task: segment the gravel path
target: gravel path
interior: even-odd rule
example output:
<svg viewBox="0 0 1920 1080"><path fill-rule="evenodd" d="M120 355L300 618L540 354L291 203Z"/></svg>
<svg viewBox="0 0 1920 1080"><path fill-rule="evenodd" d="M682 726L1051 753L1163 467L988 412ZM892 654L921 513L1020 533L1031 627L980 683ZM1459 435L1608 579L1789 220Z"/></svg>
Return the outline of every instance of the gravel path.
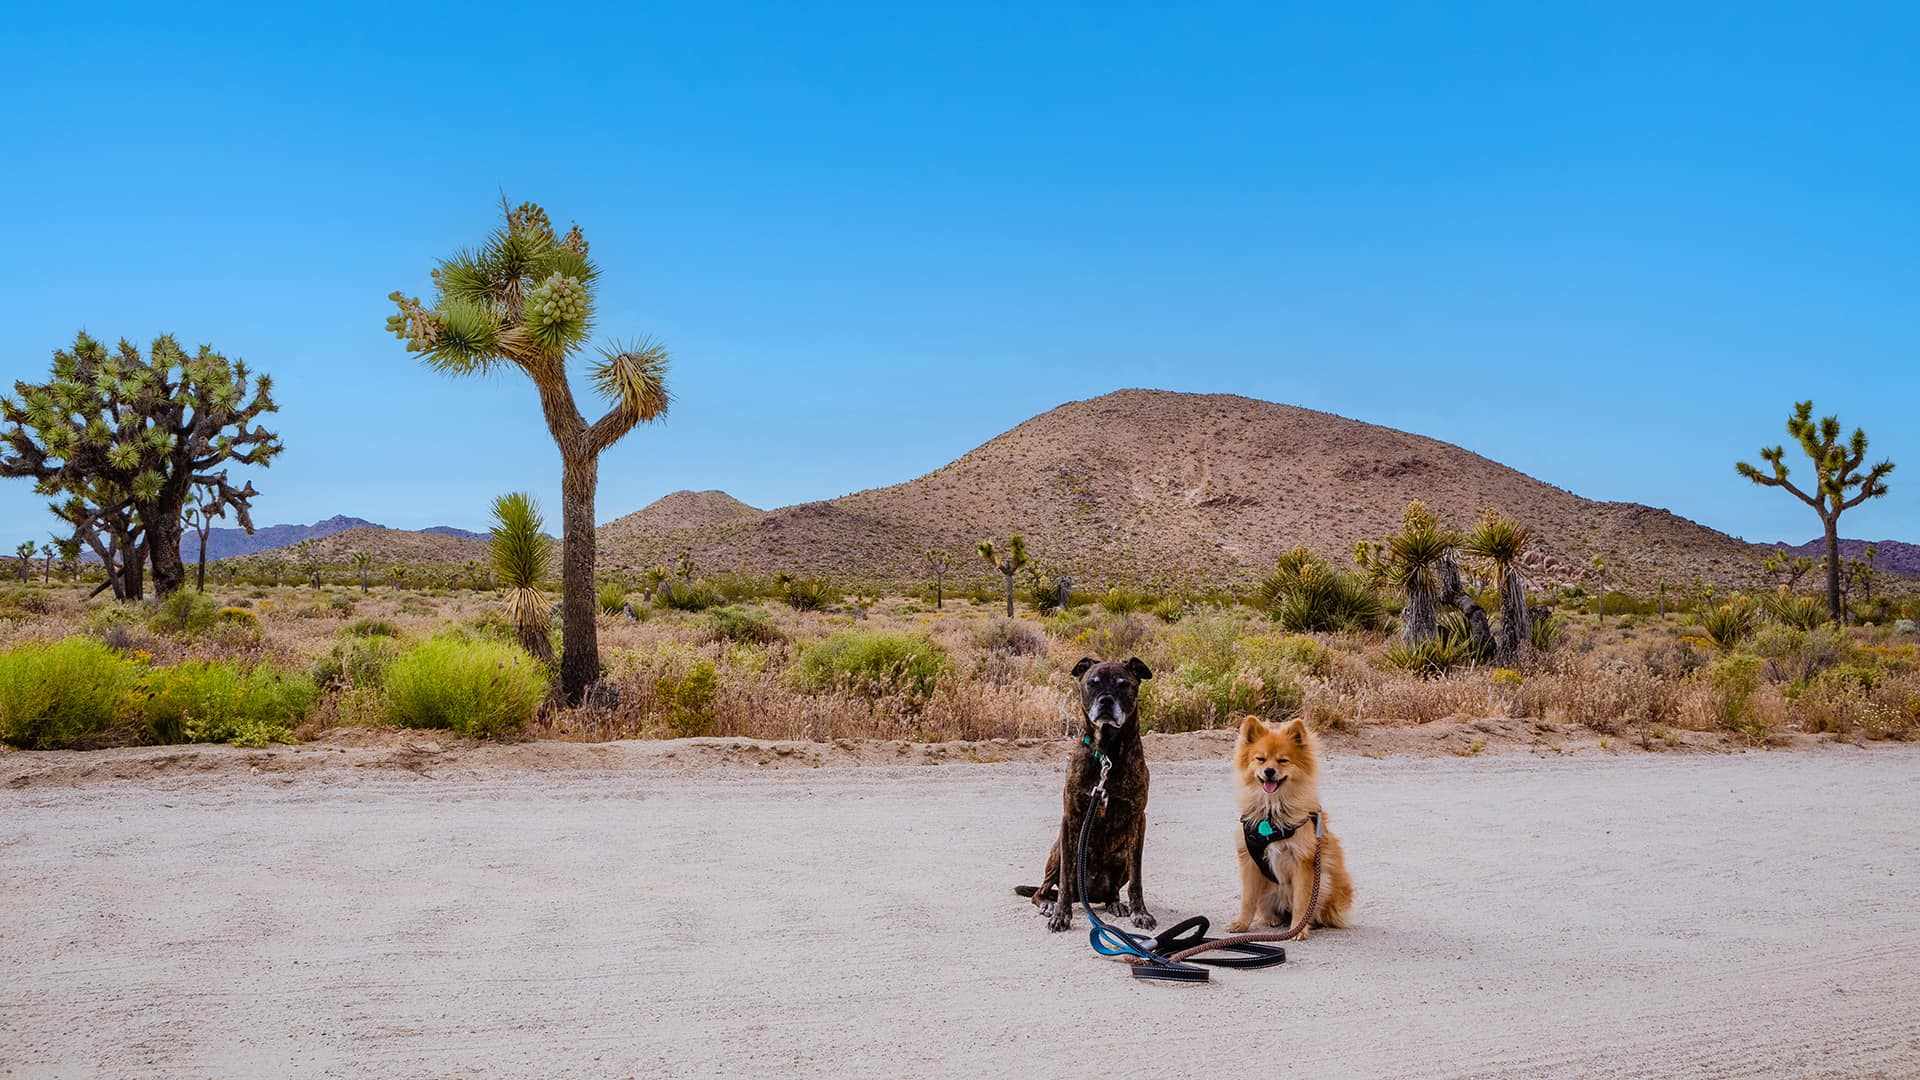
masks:
<svg viewBox="0 0 1920 1080"><path fill-rule="evenodd" d="M1084 918L1057 936L1009 888L1037 877L1057 814L1059 770L1030 764L698 770L667 775L632 769L509 770L462 776L320 770L282 778L219 774L0 792L0 1076L969 1076L1022 1074L1133 1076L1920 1076L1920 749L1838 747L1744 754L1331 760L1324 788L1360 894L1353 929L1315 934L1276 971L1219 974L1205 987L1141 984L1087 949ZM1164 922L1195 912L1225 921L1237 898L1231 796L1220 763L1182 762L1156 767L1146 864L1148 901Z"/></svg>

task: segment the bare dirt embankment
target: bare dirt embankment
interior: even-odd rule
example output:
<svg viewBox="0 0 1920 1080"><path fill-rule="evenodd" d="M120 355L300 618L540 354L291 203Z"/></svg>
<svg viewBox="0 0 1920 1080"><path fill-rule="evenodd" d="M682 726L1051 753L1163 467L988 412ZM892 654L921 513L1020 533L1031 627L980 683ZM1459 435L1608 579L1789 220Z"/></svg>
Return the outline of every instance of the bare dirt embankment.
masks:
<svg viewBox="0 0 1920 1080"><path fill-rule="evenodd" d="M1208 987L1142 985L1087 950L1083 928L1053 936L1009 887L1036 876L1058 811L1059 742L931 749L902 744L549 743L472 747L388 736L265 751L188 748L0 756L0 1075L219 1076L1070 1075L1667 1076L1910 1076L1920 1065L1920 849L1920 748L1832 744L1748 753L1617 753L1577 739L1520 753L1501 740L1470 760L1471 731L1431 738L1438 754L1377 757L1357 740L1337 746L1324 787L1361 894L1353 929L1318 933L1275 971L1219 974ZM1230 915L1236 895L1231 797L1216 735L1156 739L1146 893L1161 918Z"/></svg>

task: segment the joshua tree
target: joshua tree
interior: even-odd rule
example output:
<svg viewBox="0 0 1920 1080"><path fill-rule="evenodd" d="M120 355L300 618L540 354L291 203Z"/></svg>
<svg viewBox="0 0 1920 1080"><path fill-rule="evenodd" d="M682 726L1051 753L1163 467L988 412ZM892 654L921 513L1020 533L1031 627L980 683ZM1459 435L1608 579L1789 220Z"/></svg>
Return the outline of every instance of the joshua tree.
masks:
<svg viewBox="0 0 1920 1080"><path fill-rule="evenodd" d="M301 541L294 546L294 553L311 587L316 589L320 586L321 565L316 542L310 539Z"/></svg>
<svg viewBox="0 0 1920 1080"><path fill-rule="evenodd" d="M588 371L596 388L612 407L591 424L581 415L567 377L567 360L586 344L594 316L596 267L588 258L588 245L577 224L563 236L556 235L544 210L528 202L507 210L504 222L477 250L463 250L441 261L434 273L435 293L430 306L396 291L390 296L399 309L387 326L432 368L458 375L485 373L510 363L528 376L538 391L545 420L562 458L562 597L563 647L559 677L564 698L576 704L600 675L596 630L594 509L599 455L641 423L662 417L670 404L665 379L669 359L663 345L647 340L605 346Z"/></svg>
<svg viewBox="0 0 1920 1080"><path fill-rule="evenodd" d="M1777 584L1784 585L1791 593L1797 586L1798 581L1815 566L1814 560L1805 556L1789 556L1784 550L1776 549L1763 560L1763 569L1776 580Z"/></svg>
<svg viewBox="0 0 1920 1080"><path fill-rule="evenodd" d="M670 587L666 584L670 574L664 565L656 564L645 571L643 575L643 599L651 605L657 591Z"/></svg>
<svg viewBox="0 0 1920 1080"><path fill-rule="evenodd" d="M1531 639L1531 623L1524 582L1518 571L1520 560L1532 543L1532 530L1511 518L1502 517L1489 506L1477 527L1463 539L1461 547L1464 553L1485 561L1491 568L1497 582L1501 608L1501 616L1496 640L1496 658L1503 663L1509 663L1517 659Z"/></svg>
<svg viewBox="0 0 1920 1080"><path fill-rule="evenodd" d="M950 558L946 552L933 548L927 548L923 554L923 559L935 578L936 592L936 610L941 609L943 602L944 574L949 570Z"/></svg>
<svg viewBox="0 0 1920 1080"><path fill-rule="evenodd" d="M480 578L478 562L474 560L469 560L465 562L464 571L469 589L476 590L480 589Z"/></svg>
<svg viewBox="0 0 1920 1080"><path fill-rule="evenodd" d="M1015 575L1030 562L1024 537L1016 535L1010 538L1004 551L998 551L990 540L981 540L976 549L985 561L1005 577L1005 597L1007 617L1011 618L1015 615L1014 600L1014 587Z"/></svg>
<svg viewBox="0 0 1920 1080"><path fill-rule="evenodd" d="M195 532L198 540L198 554L196 568L196 591L204 593L205 588L207 544L213 517L224 517L226 507L204 489L199 489L203 496L183 508L183 523Z"/></svg>
<svg viewBox="0 0 1920 1080"><path fill-rule="evenodd" d="M1356 547L1356 561L1382 581L1402 590L1406 600L1401 614L1403 641L1411 647L1440 637L1440 607L1456 607L1465 619L1472 653L1481 657L1492 651L1493 641L1485 612L1462 585L1455 550L1463 540L1454 530L1444 528L1420 500L1413 500L1404 508L1402 531L1377 544L1362 543Z"/></svg>
<svg viewBox="0 0 1920 1080"><path fill-rule="evenodd" d="M70 537L57 540L55 545L59 556L63 576L70 581L77 580L79 575L80 547L79 541Z"/></svg>
<svg viewBox="0 0 1920 1080"><path fill-rule="evenodd" d="M676 570L680 578L685 581L690 581L694 578L696 567L694 558L690 549L682 549L677 558L676 565Z"/></svg>
<svg viewBox="0 0 1920 1080"><path fill-rule="evenodd" d="M233 508L241 525L251 533L252 485L230 486L225 463L267 466L282 448L276 435L252 424L263 414L274 412L270 379L203 346L191 356L169 335L155 339L145 356L124 338L112 349L81 332L70 350L56 350L48 383L15 382L16 398L0 398L0 420L13 426L0 432L0 475L35 479L38 493L61 499L52 508L101 558L117 598L138 599L144 591L139 563L150 558L155 592L164 597L186 583L180 551L185 507L195 488L204 488L215 505Z"/></svg>
<svg viewBox="0 0 1920 1080"><path fill-rule="evenodd" d="M368 593L370 586L369 578L374 562L374 556L366 550L355 551L351 557L351 562L357 573L360 587L363 593Z"/></svg>
<svg viewBox="0 0 1920 1080"><path fill-rule="evenodd" d="M1847 443L1841 444L1841 426L1836 415L1812 420L1813 402L1799 402L1787 422L1787 430L1813 462L1816 477L1811 494L1790 481L1783 445L1760 449L1760 456L1771 469L1766 473L1744 461L1736 463L1737 472L1756 484L1784 489L1814 509L1823 524L1827 594L1830 619L1842 621L1838 520L1844 511L1888 492L1884 479L1896 466L1889 460L1882 460L1863 474L1859 471L1866 458L1868 441L1863 429L1856 428Z"/></svg>
<svg viewBox="0 0 1920 1080"><path fill-rule="evenodd" d="M410 569L405 565L396 564L389 571L389 577L392 585L397 589L403 588L410 575Z"/></svg>
<svg viewBox="0 0 1920 1080"><path fill-rule="evenodd" d="M33 561L36 551L36 545L31 541L27 541L20 544L16 549L16 553L18 560L18 570L23 583L29 583L33 566Z"/></svg>
<svg viewBox="0 0 1920 1080"><path fill-rule="evenodd" d="M56 551L51 543L44 543L39 547L42 560L43 584L50 584Z"/></svg>
<svg viewBox="0 0 1920 1080"><path fill-rule="evenodd" d="M537 659L549 664L554 660L549 634L551 614L548 602L540 590L551 564L551 542L542 531L544 523L533 497L524 493L512 493L498 497L493 504L494 525L491 531L491 559L494 572L504 591L504 605L522 646Z"/></svg>

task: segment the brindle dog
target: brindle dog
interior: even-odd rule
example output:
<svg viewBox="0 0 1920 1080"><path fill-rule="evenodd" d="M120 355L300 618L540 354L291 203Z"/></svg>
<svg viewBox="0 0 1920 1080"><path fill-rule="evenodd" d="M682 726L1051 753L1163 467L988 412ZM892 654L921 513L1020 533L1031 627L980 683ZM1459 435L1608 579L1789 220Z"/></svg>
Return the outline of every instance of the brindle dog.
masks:
<svg viewBox="0 0 1920 1080"><path fill-rule="evenodd" d="M1087 839L1087 899L1105 905L1107 914L1117 917L1131 916L1134 927L1153 930L1157 922L1145 905L1141 872L1149 781L1140 733L1136 701L1140 682L1152 677L1149 668L1136 657L1123 662L1100 662L1084 657L1071 670L1081 680L1082 736L1072 751L1063 797L1064 810L1059 832L1048 855L1041 885L1016 887L1016 894L1033 897L1054 932L1069 928L1077 896L1077 854L1084 816L1090 811L1091 791L1099 781L1102 756L1112 762L1106 781L1107 802L1095 818ZM1127 885L1127 900L1120 899L1122 884Z"/></svg>

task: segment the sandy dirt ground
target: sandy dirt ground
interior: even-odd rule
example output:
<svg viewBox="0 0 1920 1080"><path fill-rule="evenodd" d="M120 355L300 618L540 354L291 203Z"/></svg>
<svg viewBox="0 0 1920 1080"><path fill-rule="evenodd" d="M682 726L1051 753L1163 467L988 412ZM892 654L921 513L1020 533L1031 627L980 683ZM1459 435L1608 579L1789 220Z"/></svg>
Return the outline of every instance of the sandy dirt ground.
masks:
<svg viewBox="0 0 1920 1080"><path fill-rule="evenodd" d="M1360 893L1353 929L1317 933L1276 970L1220 973L1205 987L1143 984L1087 948L1084 917L1056 936L1010 887L1037 877L1059 809L1058 743L1020 749L1031 761L920 763L929 755L722 743L468 748L394 741L255 752L209 748L0 755L0 1076L765 1076L1920 1076L1920 748L1840 746L1734 753L1496 752L1473 757L1333 754L1323 787ZM1194 912L1225 921L1237 902L1233 811L1216 738L1185 741L1154 770L1146 894L1163 923Z"/></svg>

